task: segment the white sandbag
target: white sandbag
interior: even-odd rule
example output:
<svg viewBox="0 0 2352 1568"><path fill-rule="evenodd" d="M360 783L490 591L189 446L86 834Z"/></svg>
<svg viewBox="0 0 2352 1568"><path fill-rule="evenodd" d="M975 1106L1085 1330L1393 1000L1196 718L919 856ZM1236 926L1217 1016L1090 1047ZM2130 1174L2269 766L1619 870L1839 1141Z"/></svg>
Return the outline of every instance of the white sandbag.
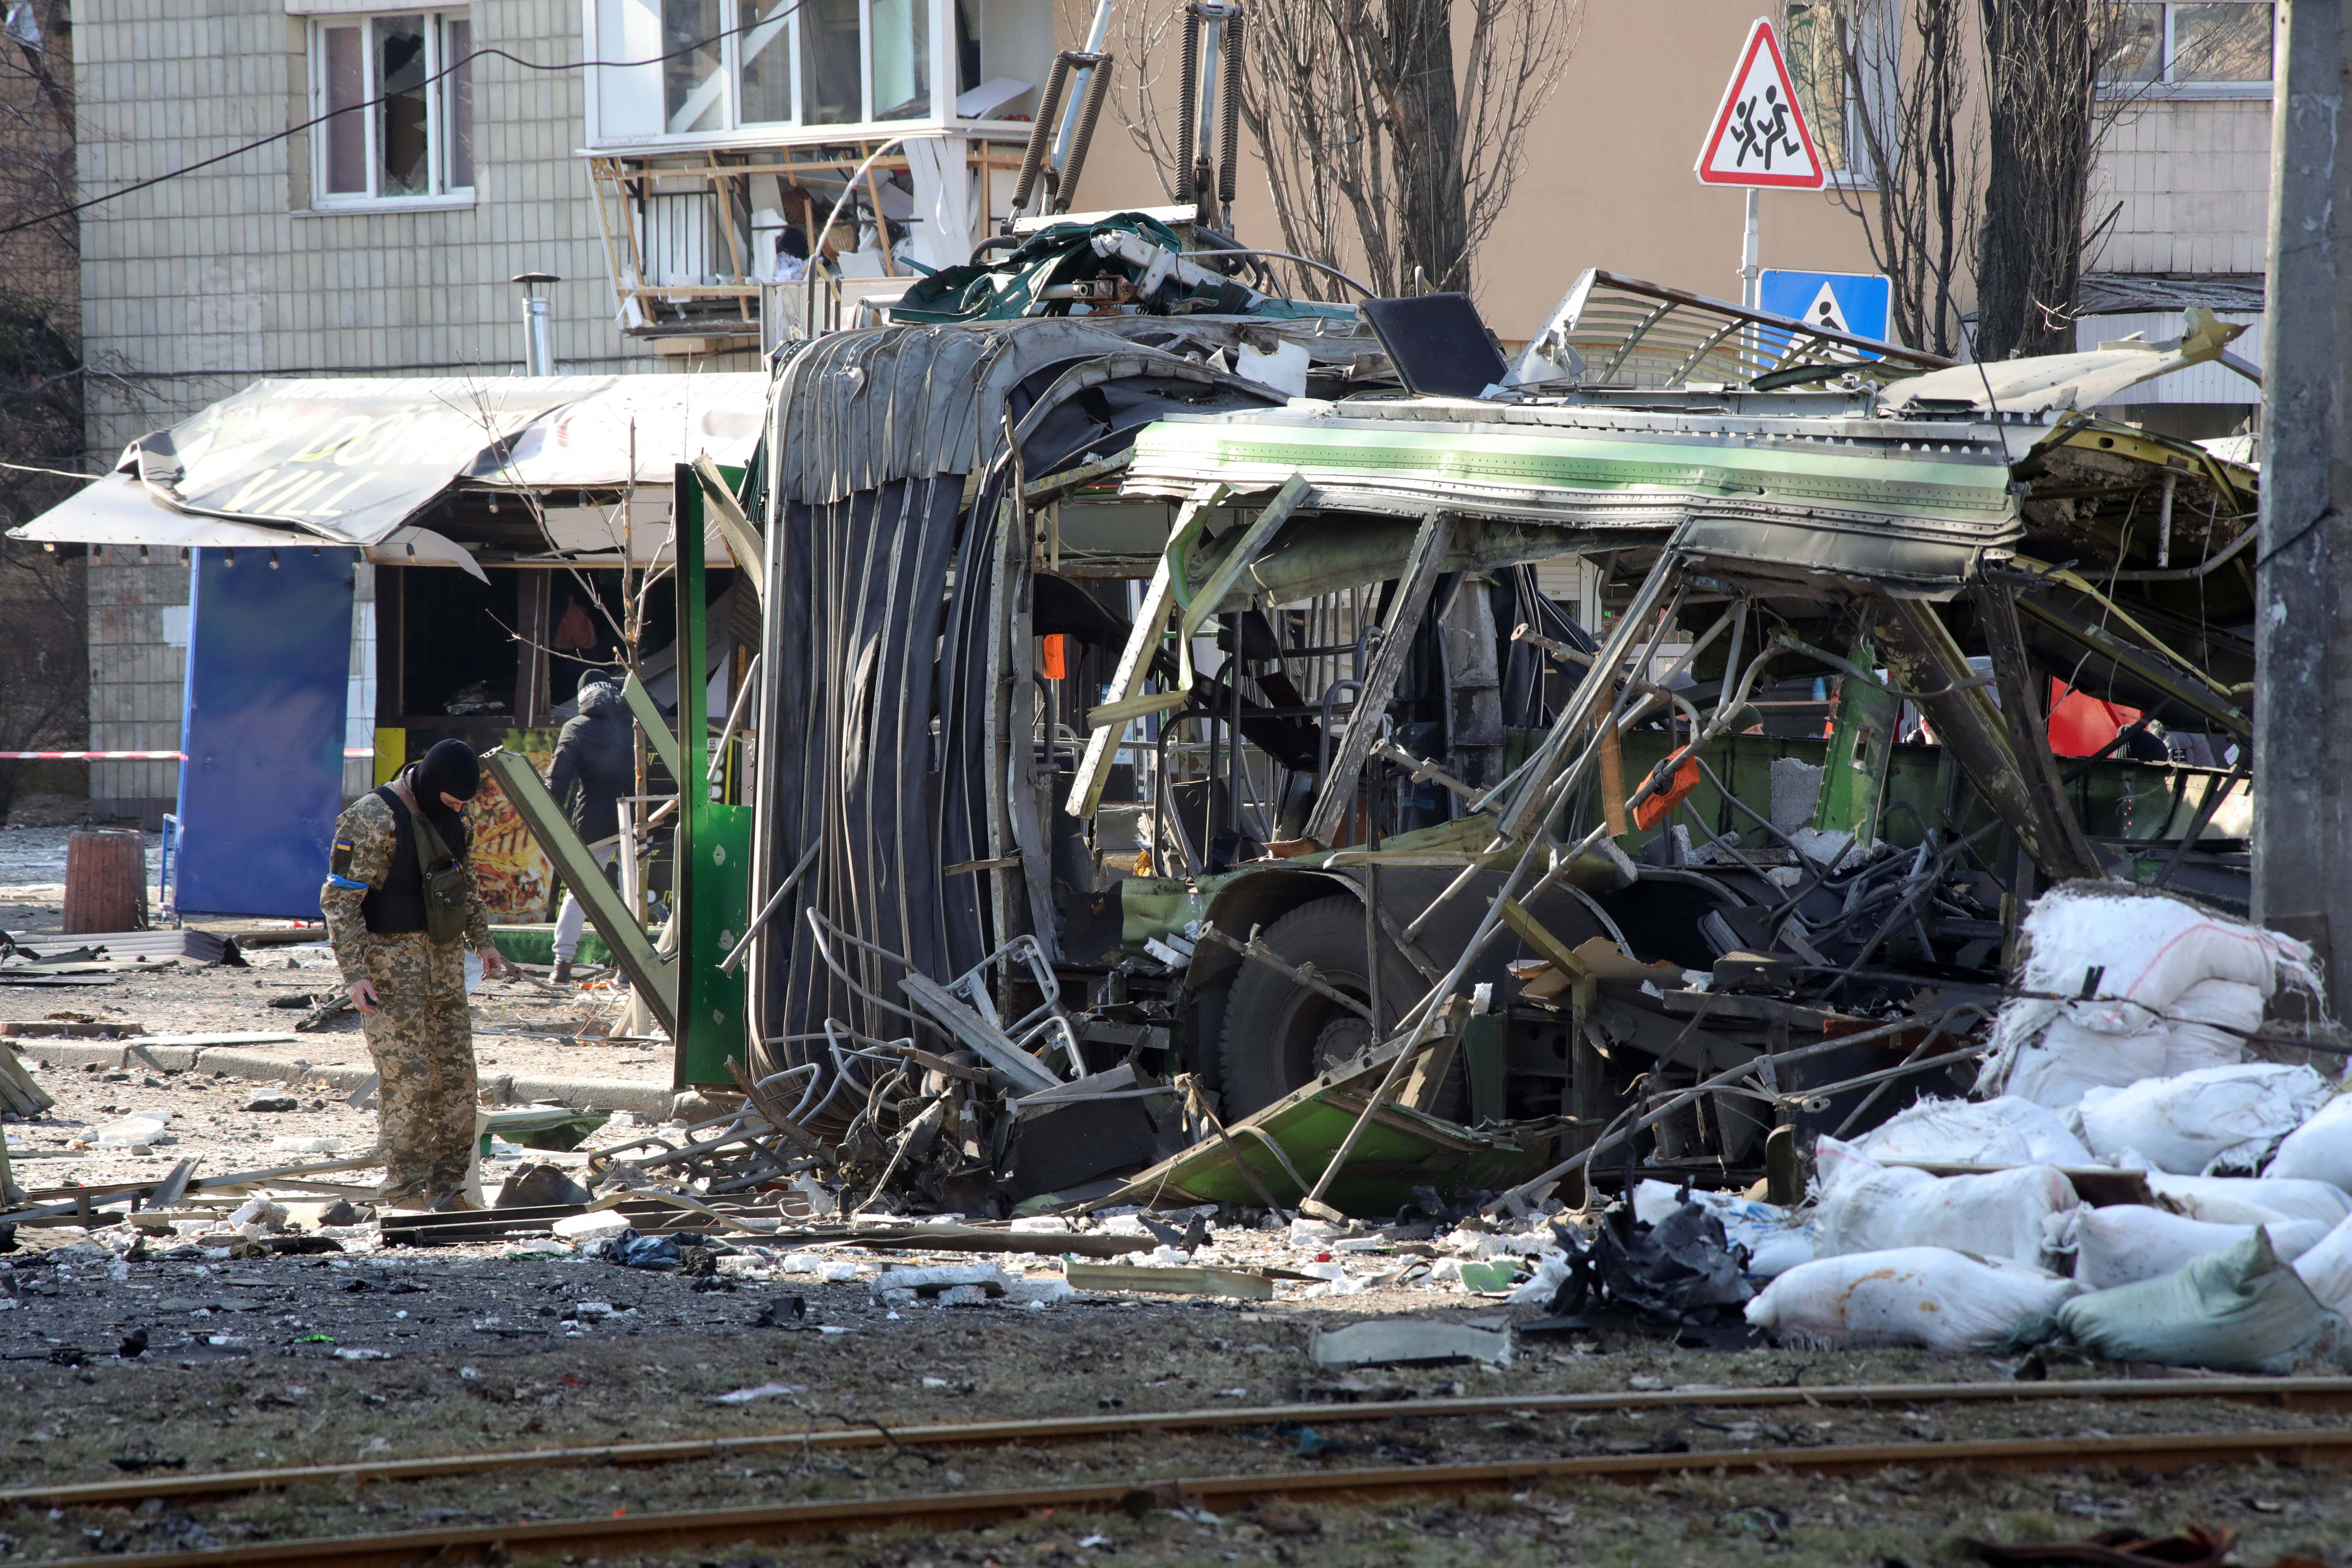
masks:
<svg viewBox="0 0 2352 1568"><path fill-rule="evenodd" d="M1744 1309L1748 1323L1772 1332L1783 1345L1823 1350L1868 1345L1910 1345L1942 1351L1982 1351L2001 1343L2023 1321L2051 1313L2077 1289L2074 1282L2012 1260L1980 1258L1943 1247L1918 1247L1822 1258L1781 1274Z"/></svg>
<svg viewBox="0 0 2352 1568"><path fill-rule="evenodd" d="M2072 1276L2088 1290L2105 1289L2169 1274L2196 1258L2228 1249L2251 1237L2255 1226L2218 1224L2142 1205L2126 1204L2096 1208L2085 1205L2062 1218L2052 1239L2053 1250L2072 1250L2076 1257ZM2277 1221L2267 1226L2276 1256L2291 1261L2329 1234L2329 1227L2316 1220Z"/></svg>
<svg viewBox="0 0 2352 1568"><path fill-rule="evenodd" d="M1723 1222L1727 1243L1747 1247L1749 1257L1743 1272L1751 1279L1769 1279L1817 1256L1817 1220L1810 1213L1801 1217L1794 1210L1733 1194L1694 1189L1688 1199L1708 1209ZM1636 1218L1655 1226L1683 1204L1677 1184L1645 1178L1635 1185L1633 1199Z"/></svg>
<svg viewBox="0 0 2352 1568"><path fill-rule="evenodd" d="M1980 1102L1932 1099L1917 1101L1856 1142L1855 1148L1875 1161L2012 1166L2026 1164L2085 1165L2094 1163L2092 1153L2053 1110L2030 1100L2011 1095Z"/></svg>
<svg viewBox="0 0 2352 1568"><path fill-rule="evenodd" d="M2263 1172L2264 1176L2323 1181L2352 1194L2352 1093L2338 1093L2281 1142L2275 1156Z"/></svg>
<svg viewBox="0 0 2352 1568"><path fill-rule="evenodd" d="M2005 1097L2021 1098L2050 1109L2074 1106L2093 1088L2121 1088L2164 1073L2168 1056L2168 1036L2161 1026L2128 1035L2109 1035L2085 1028L2063 1016L2050 1020L2037 1040L2006 1057L1997 1055L1986 1065L1985 1082L2001 1089ZM2003 1017L2018 1003L2004 1004Z"/></svg>
<svg viewBox="0 0 2352 1568"><path fill-rule="evenodd" d="M2333 1227L2352 1215L2352 1195L2329 1184L2306 1179L2176 1175L2150 1169L2145 1175L2152 1193L2165 1207L2191 1217L2221 1224L2265 1225L2287 1219L2315 1219Z"/></svg>
<svg viewBox="0 0 2352 1568"><path fill-rule="evenodd" d="M2320 1240L2292 1260L2296 1273L2322 1305L2352 1318L2352 1218L2330 1229Z"/></svg>
<svg viewBox="0 0 2352 1568"><path fill-rule="evenodd" d="M2070 1083L2087 1073L2097 1082L2120 1085L2165 1072L2163 1058L2135 1075L2120 1076L2115 1061L2070 1063L2063 1059L2087 1047L2080 1034L2044 1038L2054 1022L2063 1019L2084 1033L2124 1039L2155 1032L2158 1047L2167 1046L2168 1018L2185 992L2202 982L2224 981L2250 987L2266 1000L2284 984L2318 995L2310 948L2284 935L2210 911L2177 897L2112 883L2074 882L2053 889L2035 901L2021 925L2019 994L2004 1004L1995 1026L1993 1052L1980 1079L1980 1092L2022 1093L2048 1106L2072 1102L2062 1096ZM2028 1064L2024 1053L2045 1047L2051 1057ZM2029 1064L2038 1083L2031 1088L2019 1073Z"/></svg>
<svg viewBox="0 0 2352 1568"><path fill-rule="evenodd" d="M2166 1276L2069 1300L2056 1312L2056 1327L2074 1342L2111 1359L2273 1375L2310 1368L2352 1368L2352 1324L2318 1300L2294 1269L2278 1261L2264 1231L2258 1229L2231 1249L2197 1258Z"/></svg>
<svg viewBox="0 0 2352 1568"><path fill-rule="evenodd" d="M2248 985L2268 999L2284 981L2317 993L2310 947L2282 934L2214 912L2180 899L2115 884L2074 883L2053 889L2035 901L2021 924L2020 990L2073 997L2082 994L2094 970L2093 1000L2061 1003L2076 1024L2105 1034L2130 1034L2150 1027L2193 984L2216 978Z"/></svg>
<svg viewBox="0 0 2352 1568"><path fill-rule="evenodd" d="M1937 1177L1914 1167L1880 1165L1838 1140L1823 1137L1817 1145L1816 1166L1820 1183L1818 1253L1823 1258L1931 1245L2039 1266L2045 1257L2045 1217L2076 1206L2079 1200L2066 1177L2053 1167L2039 1163L1990 1173Z"/></svg>
<svg viewBox="0 0 2352 1568"><path fill-rule="evenodd" d="M2266 1004L2264 993L2255 986L2224 979L2206 979L2189 987L2165 1010L2166 1076L2174 1076L2209 1067L2236 1065L2244 1058L2244 1040L2261 1025Z"/></svg>
<svg viewBox="0 0 2352 1568"><path fill-rule="evenodd" d="M2152 1079L2123 1089L2096 1089L2084 1093L2081 1111L2084 1141L2099 1156L2136 1150L2158 1169L2181 1175L2254 1171L2280 1140L2307 1121L2327 1096L2327 1084L2309 1067L2258 1062L2200 1069L2173 1078Z"/></svg>

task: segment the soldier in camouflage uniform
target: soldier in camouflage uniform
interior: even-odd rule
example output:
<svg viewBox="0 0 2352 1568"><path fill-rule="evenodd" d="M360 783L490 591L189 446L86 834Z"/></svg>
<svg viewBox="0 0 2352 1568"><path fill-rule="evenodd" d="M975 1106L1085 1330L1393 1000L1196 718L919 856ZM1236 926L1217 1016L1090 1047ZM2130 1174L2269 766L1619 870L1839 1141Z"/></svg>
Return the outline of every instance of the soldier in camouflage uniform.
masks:
<svg viewBox="0 0 2352 1568"><path fill-rule="evenodd" d="M465 1192L473 1164L477 1078L465 982L465 953L469 945L479 954L487 976L506 967L490 940L486 907L475 882L459 809L479 786L478 762L461 741L444 741L387 785L360 798L339 818L320 902L331 944L381 1078L382 1138L386 1175L381 1196L389 1206L449 1208L474 1207ZM450 904L440 923L446 929L459 924L454 900L462 895L462 929L437 942L427 920L428 878L417 848L416 821L430 823L463 874L430 882Z"/></svg>

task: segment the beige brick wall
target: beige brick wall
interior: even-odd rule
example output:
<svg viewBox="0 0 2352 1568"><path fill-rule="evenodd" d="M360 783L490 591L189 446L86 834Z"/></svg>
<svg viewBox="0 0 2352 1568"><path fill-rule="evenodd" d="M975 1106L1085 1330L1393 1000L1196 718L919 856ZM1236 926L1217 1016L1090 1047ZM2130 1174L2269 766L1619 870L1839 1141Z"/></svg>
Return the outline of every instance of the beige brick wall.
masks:
<svg viewBox="0 0 2352 1568"><path fill-rule="evenodd" d="M2272 104L2267 99L2153 102L2127 111L2112 129L2094 179L2089 219L2095 225L2120 203L2122 208L2090 268L2104 272L2184 272L2260 273L2265 266Z"/></svg>
<svg viewBox="0 0 2352 1568"><path fill-rule="evenodd" d="M188 574L173 551L142 565L133 552L115 550L92 560L88 575L90 631L90 746L98 750L176 750L180 742L185 647L166 641L165 607L186 605ZM176 795L178 764L160 762L92 763L91 794L100 814L154 814L141 803L170 800Z"/></svg>
<svg viewBox="0 0 2352 1568"><path fill-rule="evenodd" d="M82 219L82 288L91 447L101 458L265 375L414 374L425 369L511 374L523 354L517 272L555 272L551 308L558 369L591 374L688 368L625 342L614 322L607 264L586 167L574 154L586 137L578 70L535 71L488 56L474 62L476 204L465 208L376 214L310 212L310 134L299 134L91 209ZM73 35L80 99L79 174L92 195L180 169L297 124L310 114L304 24L277 0L110 0L78 17ZM93 567L90 601L92 748L175 749L184 669L183 651L163 642L161 606L187 602L187 569L175 560L142 567L117 550ZM582 45L579 0L480 0L467 8L476 44L551 63L577 61ZM93 763L92 795L119 803L175 796L176 763Z"/></svg>

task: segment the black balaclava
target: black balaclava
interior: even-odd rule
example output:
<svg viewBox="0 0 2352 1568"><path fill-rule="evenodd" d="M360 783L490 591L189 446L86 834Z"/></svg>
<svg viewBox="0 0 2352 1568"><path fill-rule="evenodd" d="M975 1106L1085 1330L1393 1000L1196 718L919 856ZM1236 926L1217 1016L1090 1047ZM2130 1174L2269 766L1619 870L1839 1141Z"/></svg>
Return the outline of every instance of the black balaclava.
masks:
<svg viewBox="0 0 2352 1568"><path fill-rule="evenodd" d="M463 852L464 830L460 815L450 810L440 798L444 792L462 799L471 799L480 786L479 759L464 742L451 738L436 743L415 767L410 785L420 807L453 854Z"/></svg>

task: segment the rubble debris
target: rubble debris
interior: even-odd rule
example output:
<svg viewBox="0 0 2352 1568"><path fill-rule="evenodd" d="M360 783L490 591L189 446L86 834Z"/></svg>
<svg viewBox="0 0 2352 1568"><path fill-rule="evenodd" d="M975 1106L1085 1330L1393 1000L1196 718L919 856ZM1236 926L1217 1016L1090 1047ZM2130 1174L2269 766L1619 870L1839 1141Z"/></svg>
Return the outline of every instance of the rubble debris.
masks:
<svg viewBox="0 0 2352 1568"><path fill-rule="evenodd" d="M1004 1297L1015 1283L994 1265L890 1268L877 1274L868 1287L875 1299L888 1306L903 1306L920 1299L943 1306L967 1305Z"/></svg>
<svg viewBox="0 0 2352 1568"><path fill-rule="evenodd" d="M1492 1365L1507 1365L1513 1356L1513 1337L1509 1329L1422 1321L1372 1320L1349 1324L1335 1330L1318 1327L1309 1339L1308 1358L1324 1370L1344 1370L1365 1366L1445 1364L1470 1362Z"/></svg>
<svg viewBox="0 0 2352 1568"><path fill-rule="evenodd" d="M18 1059L14 1049L5 1044L0 1044L0 1110L22 1121L41 1116L55 1106L56 1100L40 1087Z"/></svg>
<svg viewBox="0 0 2352 1568"><path fill-rule="evenodd" d="M1656 1227L1685 1205L1696 1205L1711 1212L1724 1226L1724 1247L1746 1253L1744 1270L1749 1280L1768 1279L1815 1257L1820 1247L1818 1215L1736 1194L1687 1187L1679 1188L1652 1178L1637 1182L1632 1195L1635 1217Z"/></svg>
<svg viewBox="0 0 2352 1568"><path fill-rule="evenodd" d="M1065 1263L1063 1275L1073 1290L1086 1292L1120 1291L1153 1294L1225 1297L1253 1300L1271 1300L1276 1295L1274 1277L1262 1271L1203 1267L1158 1266L1086 1262L1074 1259Z"/></svg>
<svg viewBox="0 0 2352 1568"><path fill-rule="evenodd" d="M2000 1543L1970 1540L1968 1548L1984 1562L2011 1568L2037 1568L2041 1565L2103 1563L2121 1568L2221 1568L2230 1559L2238 1533L2228 1526L2210 1527L2192 1522L2176 1536L2155 1537L2137 1528L2119 1527L2081 1540ZM2284 1563L2273 1568L2288 1568Z"/></svg>
<svg viewBox="0 0 2352 1568"><path fill-rule="evenodd" d="M1722 1216L1705 1204L1681 1203L1654 1225L1640 1218L1633 1202L1619 1202L1604 1213L1588 1243L1555 1226L1553 1233L1562 1245L1555 1273L1542 1267L1551 1255L1541 1254L1535 1279L1528 1289L1538 1300L1548 1299L1552 1320L1584 1320L1611 1309L1625 1310L1655 1325L1701 1330L1733 1319L1755 1293L1746 1279L1747 1252L1728 1243Z"/></svg>
<svg viewBox="0 0 2352 1568"><path fill-rule="evenodd" d="M495 1210L527 1206L584 1205L593 1201L593 1194L571 1178L559 1167L545 1164L528 1163L518 1166L507 1175L492 1205Z"/></svg>
<svg viewBox="0 0 2352 1568"><path fill-rule="evenodd" d="M282 1113L299 1110L300 1107L298 1098L288 1095L260 1095L247 1100L239 1108L244 1111L260 1113Z"/></svg>

